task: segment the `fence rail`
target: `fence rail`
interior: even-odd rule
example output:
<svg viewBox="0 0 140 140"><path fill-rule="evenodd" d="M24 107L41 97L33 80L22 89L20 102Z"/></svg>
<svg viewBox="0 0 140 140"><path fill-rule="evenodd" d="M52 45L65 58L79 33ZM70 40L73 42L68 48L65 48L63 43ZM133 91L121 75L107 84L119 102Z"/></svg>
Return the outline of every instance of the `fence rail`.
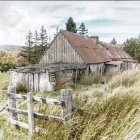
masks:
<svg viewBox="0 0 140 140"><path fill-rule="evenodd" d="M26 95L16 94L16 88L13 86L9 86L7 91L8 99L8 107L5 109L9 112L11 112L11 116L9 120L9 123L15 125L17 125L21 127L29 129L29 132L32 136L32 134L36 129L34 122L34 120L35 118L47 120L51 120L60 122L67 121L70 119L71 119L72 109L72 90L70 89L62 89L61 92L61 100L49 98L45 98L34 96L33 97L31 92ZM35 112L34 113L33 106L33 102L39 102L43 104L46 104L57 105L61 106L61 115L60 117L51 115L47 115ZM16 103L16 101L19 99L27 100L27 110L22 110L17 108ZM20 121L19 122L17 114L23 115L28 117L28 124Z"/></svg>

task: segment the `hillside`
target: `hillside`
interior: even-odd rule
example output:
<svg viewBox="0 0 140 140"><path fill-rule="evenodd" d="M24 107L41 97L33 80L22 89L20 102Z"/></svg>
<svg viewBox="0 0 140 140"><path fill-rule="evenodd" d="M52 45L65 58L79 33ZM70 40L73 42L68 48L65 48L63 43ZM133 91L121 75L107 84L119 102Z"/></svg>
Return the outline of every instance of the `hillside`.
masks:
<svg viewBox="0 0 140 140"><path fill-rule="evenodd" d="M0 50L8 52L11 51L9 52L14 51L20 51L22 47L23 46L18 45L20 46L16 45L0 45Z"/></svg>

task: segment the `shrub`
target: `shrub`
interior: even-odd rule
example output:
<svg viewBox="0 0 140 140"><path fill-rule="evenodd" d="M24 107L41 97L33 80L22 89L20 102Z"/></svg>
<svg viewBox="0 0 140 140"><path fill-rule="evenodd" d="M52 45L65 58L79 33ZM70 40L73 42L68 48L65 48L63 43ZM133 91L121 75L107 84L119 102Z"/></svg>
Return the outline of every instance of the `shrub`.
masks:
<svg viewBox="0 0 140 140"><path fill-rule="evenodd" d="M85 75L81 78L80 83L82 85L87 85L98 84L102 82L102 75L99 73L92 73L94 74Z"/></svg>
<svg viewBox="0 0 140 140"><path fill-rule="evenodd" d="M16 87L17 94L18 93L27 93L28 91L28 89L26 85L21 83L18 83Z"/></svg>

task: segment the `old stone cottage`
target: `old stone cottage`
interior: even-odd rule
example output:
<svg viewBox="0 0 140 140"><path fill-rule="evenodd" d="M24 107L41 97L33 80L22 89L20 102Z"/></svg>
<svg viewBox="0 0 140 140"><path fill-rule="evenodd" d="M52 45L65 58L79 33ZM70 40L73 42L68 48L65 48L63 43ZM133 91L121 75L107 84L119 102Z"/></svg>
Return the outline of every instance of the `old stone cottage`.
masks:
<svg viewBox="0 0 140 140"><path fill-rule="evenodd" d="M131 69L135 68L137 64L136 61L123 50L119 47L114 45L112 45L99 41L99 37L95 36L82 36L77 34L62 30L59 31L61 32L59 32L51 43L49 47L44 53L40 60L40 63L35 65L30 66L16 69L15 70L11 70L11 83L12 85L16 85L19 83L26 83L26 84L30 90L38 91L39 90L43 91L44 90L53 90L53 85L58 75L68 75L72 77L74 82L79 76L80 76L84 74L90 74L88 73L98 72L102 73L107 72L115 73L124 70Z"/></svg>

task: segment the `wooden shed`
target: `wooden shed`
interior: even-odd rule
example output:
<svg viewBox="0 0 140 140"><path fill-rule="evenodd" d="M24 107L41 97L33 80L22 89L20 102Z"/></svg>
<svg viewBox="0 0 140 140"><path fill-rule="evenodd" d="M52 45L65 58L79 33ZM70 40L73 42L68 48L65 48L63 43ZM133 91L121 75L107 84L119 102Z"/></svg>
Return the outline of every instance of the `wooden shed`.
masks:
<svg viewBox="0 0 140 140"><path fill-rule="evenodd" d="M87 67L86 71L87 73L92 72L99 72L103 73L105 68L105 62L107 62L111 61L111 58L108 56L98 47L96 42L95 39L93 41L93 37L91 38L87 36L83 36L70 32L62 30L60 30L60 31L57 35L52 42L50 46L46 51L42 57L40 61L40 64L45 64L43 63L49 64L58 63L77 64L86 64Z"/></svg>
<svg viewBox="0 0 140 140"><path fill-rule="evenodd" d="M133 60L131 56L125 52L122 48L117 46L118 45L113 45L105 43L100 41L98 44L98 47L101 48L104 53L110 57L112 61L106 63L106 72L110 72L112 73L121 71L126 70L130 69L129 70L136 68L137 64L137 61Z"/></svg>
<svg viewBox="0 0 140 140"><path fill-rule="evenodd" d="M11 85L17 86L19 84L25 85L28 89L28 90L33 91L43 91L47 90L48 91L52 91L53 89L53 87L57 78L62 75L69 76L69 79L70 77L73 83L77 78L79 76L85 73L82 72L85 72L86 66L85 64L64 64L60 63L58 64L38 64L30 66L17 68L10 71L10 77L11 75L10 81Z"/></svg>
<svg viewBox="0 0 140 140"><path fill-rule="evenodd" d="M16 69L12 71L11 72L11 84L16 85L18 84L16 83L26 83L29 89L34 91L53 90L53 86L58 75L65 74L69 75L72 77L73 81L76 81L78 77L82 76L84 74L94 73L97 72L102 73L106 72L115 73L123 70L130 69L134 69L138 63L132 59L132 57L127 54L122 48L99 41L99 37L95 36L82 36L78 34L62 30L60 30L60 32L56 35L54 39L51 43L49 47L44 53L44 54L41 58L39 64L34 65L26 67Z"/></svg>

